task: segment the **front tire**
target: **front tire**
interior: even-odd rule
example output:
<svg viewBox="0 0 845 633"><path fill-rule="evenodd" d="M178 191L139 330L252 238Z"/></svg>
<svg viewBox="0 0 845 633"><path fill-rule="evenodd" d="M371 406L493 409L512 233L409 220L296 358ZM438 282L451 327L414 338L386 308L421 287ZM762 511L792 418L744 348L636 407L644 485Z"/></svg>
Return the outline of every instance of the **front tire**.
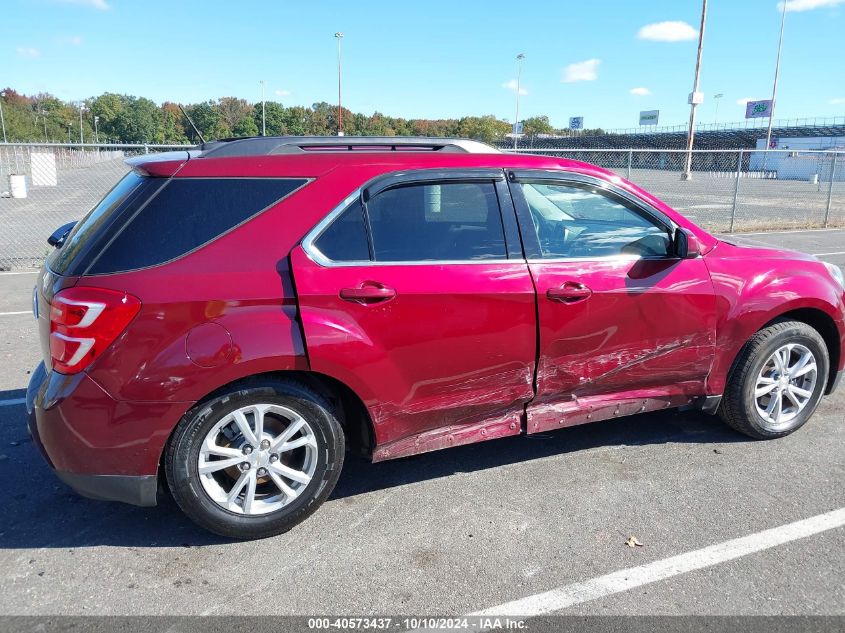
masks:
<svg viewBox="0 0 845 633"><path fill-rule="evenodd" d="M179 423L167 448L165 466L169 487L178 505L197 524L218 535L241 539L264 538L286 532L315 512L333 490L342 468L344 453L344 434L332 408L325 399L305 385L291 381L255 380L238 386L191 410Z"/></svg>
<svg viewBox="0 0 845 633"><path fill-rule="evenodd" d="M755 439L772 439L790 434L805 424L817 407L823 395L829 373L829 356L825 342L817 331L801 321L781 320L757 332L743 348L732 369L719 411L720 417L732 428Z"/></svg>

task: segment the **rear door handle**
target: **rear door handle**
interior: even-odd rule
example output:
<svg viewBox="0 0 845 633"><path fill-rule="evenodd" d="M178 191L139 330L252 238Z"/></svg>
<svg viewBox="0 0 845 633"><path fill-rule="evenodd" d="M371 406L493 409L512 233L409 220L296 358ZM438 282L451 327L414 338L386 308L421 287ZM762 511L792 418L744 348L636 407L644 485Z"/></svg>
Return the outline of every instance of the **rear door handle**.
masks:
<svg viewBox="0 0 845 633"><path fill-rule="evenodd" d="M588 299L592 294L592 290L580 282L575 282L569 281L557 288L551 288L547 290L547 299L569 304L574 303Z"/></svg>
<svg viewBox="0 0 845 633"><path fill-rule="evenodd" d="M375 282L365 282L357 287L341 289L339 295L341 299L348 301L364 304L369 304L382 302L394 299L397 293L395 289L383 285Z"/></svg>

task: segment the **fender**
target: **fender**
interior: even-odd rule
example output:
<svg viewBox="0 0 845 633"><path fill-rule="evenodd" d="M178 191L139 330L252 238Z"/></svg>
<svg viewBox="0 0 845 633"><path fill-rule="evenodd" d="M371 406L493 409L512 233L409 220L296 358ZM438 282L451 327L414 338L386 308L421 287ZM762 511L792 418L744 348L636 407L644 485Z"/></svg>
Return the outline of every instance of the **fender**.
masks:
<svg viewBox="0 0 845 633"><path fill-rule="evenodd" d="M716 295L717 323L716 342L717 356L707 383L707 394L716 395L723 393L730 368L744 345L758 331L768 323L782 315L798 309L813 309L828 315L837 325L841 345L845 345L845 331L843 294L822 263L812 258L768 249L749 249L721 242L705 260L711 275ZM840 353L840 364L845 360Z"/></svg>

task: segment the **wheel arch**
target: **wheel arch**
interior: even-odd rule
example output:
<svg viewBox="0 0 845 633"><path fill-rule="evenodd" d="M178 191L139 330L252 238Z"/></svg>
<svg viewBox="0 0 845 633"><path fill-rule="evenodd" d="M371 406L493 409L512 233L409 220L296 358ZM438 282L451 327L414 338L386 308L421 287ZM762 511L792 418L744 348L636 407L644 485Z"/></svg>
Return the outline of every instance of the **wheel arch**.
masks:
<svg viewBox="0 0 845 633"><path fill-rule="evenodd" d="M839 367L841 351L841 334L833 318L825 311L815 308L804 307L795 309L785 312L770 320L756 331L762 330L776 322L786 320L792 320L802 322L816 330L824 341L827 348L830 360L826 385L825 394L830 392Z"/></svg>
<svg viewBox="0 0 845 633"><path fill-rule="evenodd" d="M304 384L325 397L334 408L343 429L347 447L353 451L368 457L372 454L375 444L375 434L371 417L361 398L351 388L335 378L317 372L302 370L278 370L244 376L217 387L194 403L183 416L222 394L258 381L278 381ZM159 456L158 479L161 486L166 480L164 465L165 455L178 426L178 422L173 427L163 445Z"/></svg>

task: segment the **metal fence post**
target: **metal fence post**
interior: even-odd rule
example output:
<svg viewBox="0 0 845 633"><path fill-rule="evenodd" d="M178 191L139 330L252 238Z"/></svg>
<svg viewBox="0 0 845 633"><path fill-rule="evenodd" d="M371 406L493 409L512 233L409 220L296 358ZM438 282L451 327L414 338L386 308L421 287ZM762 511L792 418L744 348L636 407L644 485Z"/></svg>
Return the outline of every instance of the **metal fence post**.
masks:
<svg viewBox="0 0 845 633"><path fill-rule="evenodd" d="M633 150L629 148L628 157L627 170L627 174L626 179L630 181L631 179L632 160Z"/></svg>
<svg viewBox="0 0 845 633"><path fill-rule="evenodd" d="M737 163L737 167L733 200L730 223L729 232L733 233L735 222L739 186L743 156L743 150L739 150Z"/></svg>
<svg viewBox="0 0 845 633"><path fill-rule="evenodd" d="M829 187L827 199L826 210L824 218L823 227L826 228L828 227L830 211L831 210L833 185L835 178L836 164L838 156L838 152L833 152Z"/></svg>

